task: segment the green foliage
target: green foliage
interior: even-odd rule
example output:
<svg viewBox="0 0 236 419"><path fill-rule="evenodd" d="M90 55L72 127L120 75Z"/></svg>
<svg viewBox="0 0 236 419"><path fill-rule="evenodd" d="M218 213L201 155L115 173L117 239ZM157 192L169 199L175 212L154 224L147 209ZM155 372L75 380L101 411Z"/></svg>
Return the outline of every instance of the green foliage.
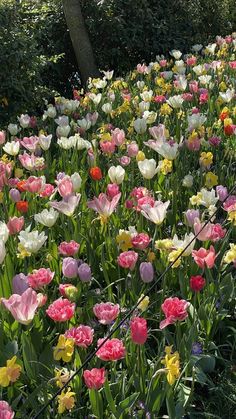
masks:
<svg viewBox="0 0 236 419"><path fill-rule="evenodd" d="M23 112L29 111L34 112L40 111L43 105L43 99L50 99L58 91L62 93L66 92L67 84L73 73L75 66L72 48L70 48L70 41L65 22L61 2L57 0L50 1L23 1L19 2L2 0L0 4L0 35L1 53L0 84L0 121L4 122Z"/></svg>
<svg viewBox="0 0 236 419"><path fill-rule="evenodd" d="M206 43L211 40L217 35L226 35L236 29L236 18L232 14L235 9L234 1L230 0L221 1L215 0L208 1L202 0L191 1L183 0L140 0L139 2L131 0L105 0L101 1L93 0L89 2L81 0L86 21L95 51L98 63L101 68L107 67L115 69L119 72L126 71L142 60L151 61L158 54L166 54L170 49L178 48L185 52L189 51L194 43Z"/></svg>
<svg viewBox="0 0 236 419"><path fill-rule="evenodd" d="M157 54L165 54L174 47L185 52L189 50L194 43L206 43L214 38L217 34L226 35L236 29L236 17L234 0L225 0L221 3L217 0L141 0L137 1L131 0L81 0L81 5L91 40L98 66L102 69L115 69L116 74L124 74L142 60L149 61L155 59ZM0 0L0 43L1 47L0 58L0 123L2 124L23 112L37 113L42 110L43 99L50 100L58 92L62 95L71 95L72 86L78 86L79 82L76 62L68 30L66 26L61 0Z"/></svg>

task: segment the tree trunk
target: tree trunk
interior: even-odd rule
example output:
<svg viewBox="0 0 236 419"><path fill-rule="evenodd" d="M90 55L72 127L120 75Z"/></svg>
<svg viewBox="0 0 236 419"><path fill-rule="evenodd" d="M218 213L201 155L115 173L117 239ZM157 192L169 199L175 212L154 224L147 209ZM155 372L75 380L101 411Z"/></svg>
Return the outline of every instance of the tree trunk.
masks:
<svg viewBox="0 0 236 419"><path fill-rule="evenodd" d="M99 77L100 75L95 63L92 47L89 38L86 28L82 13L80 4L80 0L62 0L65 17L68 29L69 29L71 39L82 81L83 84L85 85L89 77Z"/></svg>

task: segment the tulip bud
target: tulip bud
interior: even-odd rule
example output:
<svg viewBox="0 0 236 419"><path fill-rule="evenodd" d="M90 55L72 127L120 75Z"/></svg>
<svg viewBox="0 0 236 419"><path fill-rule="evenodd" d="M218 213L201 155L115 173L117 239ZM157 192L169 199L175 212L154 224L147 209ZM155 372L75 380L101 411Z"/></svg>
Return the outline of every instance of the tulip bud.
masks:
<svg viewBox="0 0 236 419"><path fill-rule="evenodd" d="M91 270L90 266L86 263L82 263L79 267L78 269L78 273L79 277L82 282L88 282L90 281L92 276L91 271Z"/></svg>
<svg viewBox="0 0 236 419"><path fill-rule="evenodd" d="M154 277L154 272L153 265L150 263L152 262L142 262L140 265L139 270L142 281L146 283L152 282Z"/></svg>
<svg viewBox="0 0 236 419"><path fill-rule="evenodd" d="M64 276L68 278L76 278L78 273L78 264L77 260L74 259L70 257L66 257L68 258L63 259L62 271Z"/></svg>
<svg viewBox="0 0 236 419"><path fill-rule="evenodd" d="M27 279L27 275L26 277L23 273L21 273L14 276L12 281L13 293L15 294L22 295L29 287Z"/></svg>
<svg viewBox="0 0 236 419"><path fill-rule="evenodd" d="M73 302L76 301L77 296L78 294L78 290L75 286L71 285L65 288L65 295L69 300Z"/></svg>
<svg viewBox="0 0 236 419"><path fill-rule="evenodd" d="M19 191L16 189L14 188L10 190L9 193L10 197L13 202L17 202L21 200L21 195Z"/></svg>

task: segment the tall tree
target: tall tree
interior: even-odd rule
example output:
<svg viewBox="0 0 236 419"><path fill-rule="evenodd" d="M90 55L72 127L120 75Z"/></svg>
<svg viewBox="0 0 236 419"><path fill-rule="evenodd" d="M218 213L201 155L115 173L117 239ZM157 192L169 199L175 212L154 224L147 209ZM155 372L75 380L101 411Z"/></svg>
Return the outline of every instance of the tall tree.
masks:
<svg viewBox="0 0 236 419"><path fill-rule="evenodd" d="M67 26L69 30L72 43L75 54L77 61L79 70L81 75L82 83L85 84L89 77L99 77L100 74L96 66L93 53L92 46L90 42L88 34L82 13L81 9L80 0L62 0L63 7L66 20Z"/></svg>

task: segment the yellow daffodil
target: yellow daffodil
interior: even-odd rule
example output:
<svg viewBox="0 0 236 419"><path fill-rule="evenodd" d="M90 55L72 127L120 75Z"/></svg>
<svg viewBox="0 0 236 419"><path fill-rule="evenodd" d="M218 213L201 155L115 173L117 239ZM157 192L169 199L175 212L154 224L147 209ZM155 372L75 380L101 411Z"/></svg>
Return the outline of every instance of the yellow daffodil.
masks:
<svg viewBox="0 0 236 419"><path fill-rule="evenodd" d="M165 175L167 175L167 174L172 172L173 164L171 160L165 159L160 162L159 161L160 168L160 172Z"/></svg>
<svg viewBox="0 0 236 419"><path fill-rule="evenodd" d="M230 263L234 263L236 260L236 244L231 243L229 244L230 246L230 250L227 251L224 258L224 262L228 264Z"/></svg>
<svg viewBox="0 0 236 419"><path fill-rule="evenodd" d="M228 217L228 218L233 224L234 225L236 226L236 208L234 209L230 211L229 210Z"/></svg>
<svg viewBox="0 0 236 419"><path fill-rule="evenodd" d="M177 378L179 378L180 374L179 357L179 353L177 352L172 353L172 346L167 346L165 349L166 354L164 359L161 362L165 367L167 375L167 380L170 385L174 384Z"/></svg>
<svg viewBox="0 0 236 419"><path fill-rule="evenodd" d="M210 166L213 162L213 154L210 152L202 152L200 156L199 162L201 166L205 168Z"/></svg>
<svg viewBox="0 0 236 419"><path fill-rule="evenodd" d="M60 388L67 382L70 377L70 374L68 370L64 368L60 369L56 369L55 371L55 375L56 385Z"/></svg>
<svg viewBox="0 0 236 419"><path fill-rule="evenodd" d="M173 243L171 239L163 239L161 240L157 240L155 243L155 248L159 250L163 250L167 251L171 249L173 245Z"/></svg>
<svg viewBox="0 0 236 419"><path fill-rule="evenodd" d="M212 189L214 186L218 185L218 176L216 175L212 172L208 172L206 175L205 181L205 185L208 189Z"/></svg>
<svg viewBox="0 0 236 419"><path fill-rule="evenodd" d="M146 310L148 307L150 300L148 296L147 296L139 303L138 308L139 309L142 311L146 311ZM144 294L141 294L140 298L138 299L141 300L143 298Z"/></svg>
<svg viewBox="0 0 236 419"><path fill-rule="evenodd" d="M166 103L162 104L162 105L160 109L160 114L163 115L170 115L172 112L173 111L171 107Z"/></svg>
<svg viewBox="0 0 236 419"><path fill-rule="evenodd" d="M71 391L71 388L67 388L69 389L65 392L66 391L62 391L60 395L58 397L58 413L61 414L65 412L65 410L70 410L74 407L75 403L75 399L74 397L75 393Z"/></svg>
<svg viewBox="0 0 236 419"><path fill-rule="evenodd" d="M126 251L131 248L133 247L132 242L131 235L129 231L124 231L121 230L117 236L116 235L116 240L119 246L119 247L122 251Z"/></svg>
<svg viewBox="0 0 236 419"><path fill-rule="evenodd" d="M202 200L202 194L200 192L196 195L193 195L190 199L191 206L192 205L200 205L200 204Z"/></svg>
<svg viewBox="0 0 236 419"><path fill-rule="evenodd" d="M175 259L179 256L183 249L182 248L178 248L180 249L174 250L170 253L168 257L168 261L172 263ZM176 267L180 266L181 262L181 258L179 258L179 260L178 258L174 264L173 264L172 268L178 268Z"/></svg>
<svg viewBox="0 0 236 419"><path fill-rule="evenodd" d="M55 348L54 347L53 355L54 359L58 361L58 360L62 359L64 362L68 362L71 360L74 350L74 343L73 339L67 338L63 335L60 335L59 338L58 342Z"/></svg>
<svg viewBox="0 0 236 419"><path fill-rule="evenodd" d="M7 364L6 367L1 367L0 370L0 386L5 387L9 386L10 383L14 383L19 378L21 370L22 370L21 366L18 364L16 364L17 357L15 356L9 360L7 360Z"/></svg>

